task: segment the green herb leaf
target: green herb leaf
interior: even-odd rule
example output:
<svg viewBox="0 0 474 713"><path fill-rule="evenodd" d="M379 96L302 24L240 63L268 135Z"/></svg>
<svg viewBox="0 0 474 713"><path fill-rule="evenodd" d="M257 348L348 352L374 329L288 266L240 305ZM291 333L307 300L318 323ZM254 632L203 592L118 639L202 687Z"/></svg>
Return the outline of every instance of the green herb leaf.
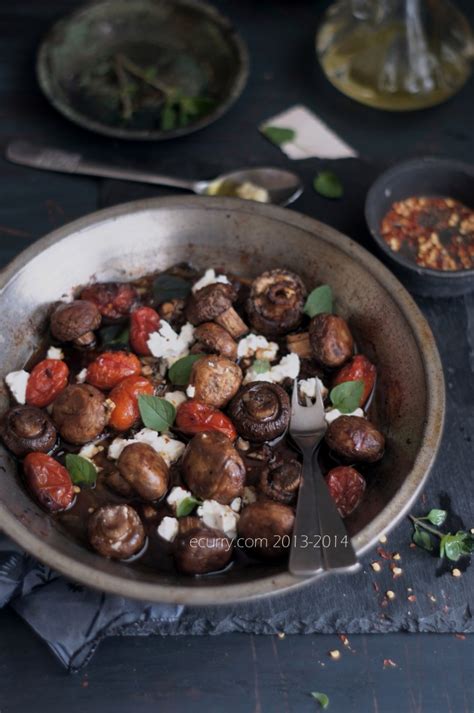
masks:
<svg viewBox="0 0 474 713"><path fill-rule="evenodd" d="M320 705L321 709L327 709L329 705L329 698L326 694L319 692L311 692L311 696L316 700L317 700Z"/></svg>
<svg viewBox="0 0 474 713"><path fill-rule="evenodd" d="M184 517L190 514L194 509L198 505L203 501L201 501L192 496L182 499L178 505L176 511L176 517L179 518Z"/></svg>
<svg viewBox="0 0 474 713"><path fill-rule="evenodd" d="M129 345L129 339L130 331L128 327L124 328L123 325L111 325L102 328L98 331L101 346L110 349L121 349Z"/></svg>
<svg viewBox="0 0 474 713"><path fill-rule="evenodd" d="M412 539L414 543L419 547L428 551L433 551L433 545L429 533L421 529L415 525L415 528Z"/></svg>
<svg viewBox="0 0 474 713"><path fill-rule="evenodd" d="M268 139L273 143L279 146L285 143L287 143L295 139L296 133L293 129L267 125L261 128L261 133Z"/></svg>
<svg viewBox="0 0 474 713"><path fill-rule="evenodd" d="M333 309L333 301L332 290L329 285L321 285L313 290L308 296L304 308L304 312L311 318L320 313L332 313Z"/></svg>
<svg viewBox="0 0 474 713"><path fill-rule="evenodd" d="M66 466L72 481L75 485L79 485L94 486L97 478L97 470L93 463L87 459L76 454L68 453L65 458Z"/></svg>
<svg viewBox="0 0 474 713"><path fill-rule="evenodd" d="M450 533L442 537L440 545L440 557L444 556L453 561L456 562L464 555L469 555L473 553L474 549L474 538L468 533L464 531L458 531L454 536Z"/></svg>
<svg viewBox="0 0 474 713"><path fill-rule="evenodd" d="M442 525L446 519L447 515L446 511L439 509L432 509L425 518L430 521L433 525L438 526Z"/></svg>
<svg viewBox="0 0 474 713"><path fill-rule="evenodd" d="M269 360L261 359L257 359L253 361L252 367L253 371L258 374L265 373L269 371L270 371L271 367L270 361Z"/></svg>
<svg viewBox="0 0 474 713"><path fill-rule="evenodd" d="M188 295L191 289L191 284L182 278L164 273L162 273L153 281L153 292L156 303L159 304L174 299L185 299Z"/></svg>
<svg viewBox="0 0 474 713"><path fill-rule="evenodd" d="M190 354L175 362L168 371L168 376L171 382L175 385L184 386L188 384L193 364L203 356L203 354Z"/></svg>
<svg viewBox="0 0 474 713"><path fill-rule="evenodd" d="M330 399L334 407L344 414L351 413L357 409L360 405L360 401L364 388L364 382L359 380L357 381L348 381L340 384L331 389L330 394Z"/></svg>
<svg viewBox="0 0 474 713"><path fill-rule="evenodd" d="M143 422L146 427L160 432L167 431L173 423L176 415L176 410L173 404L166 399L150 395L140 395L138 398L138 404L141 417Z"/></svg>
<svg viewBox="0 0 474 713"><path fill-rule="evenodd" d="M343 186L339 178L331 171L322 171L314 178L313 183L314 190L319 194L324 197L332 199L337 199L342 197L344 192Z"/></svg>
<svg viewBox="0 0 474 713"><path fill-rule="evenodd" d="M177 113L174 106L174 103L167 100L164 104L161 110L160 119L160 127L162 131L169 131L176 127L177 121Z"/></svg>

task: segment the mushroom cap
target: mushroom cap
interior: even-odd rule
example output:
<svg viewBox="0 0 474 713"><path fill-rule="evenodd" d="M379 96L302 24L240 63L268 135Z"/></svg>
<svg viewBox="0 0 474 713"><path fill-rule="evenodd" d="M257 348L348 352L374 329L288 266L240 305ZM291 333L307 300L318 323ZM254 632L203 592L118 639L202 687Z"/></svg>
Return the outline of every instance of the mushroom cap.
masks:
<svg viewBox="0 0 474 713"><path fill-rule="evenodd" d="M219 530L203 527L195 527L177 536L173 544L173 555L177 569L186 574L203 574L223 569L229 562L232 557L233 551L232 542Z"/></svg>
<svg viewBox="0 0 474 713"><path fill-rule="evenodd" d="M19 405L8 410L3 417L0 432L1 437L6 446L17 456L21 457L32 451L48 453L54 446L57 438L56 429L48 414L44 411L36 407Z"/></svg>
<svg viewBox="0 0 474 713"><path fill-rule="evenodd" d="M384 437L368 419L362 417L345 415L336 419L329 425L325 435L326 443L334 453L346 462L360 461L375 462L381 459L384 453L385 441Z"/></svg>
<svg viewBox="0 0 474 713"><path fill-rule="evenodd" d="M257 442L262 442L272 440L284 433L289 423L290 415L290 401L286 392L280 385L263 382L251 382L240 389L229 405L229 414L240 436L245 439Z"/></svg>
<svg viewBox="0 0 474 713"><path fill-rule="evenodd" d="M224 407L237 392L241 384L243 376L240 367L233 361L225 357L214 355L208 355L194 362L192 368L189 382L195 389L194 399L219 408Z"/></svg>
<svg viewBox="0 0 474 713"><path fill-rule="evenodd" d="M346 322L342 317L332 314L322 313L313 317L310 323L309 330L309 336L311 347L314 357L319 364L326 368L336 368L341 366L352 356L354 344L352 335Z"/></svg>
<svg viewBox="0 0 474 713"><path fill-rule="evenodd" d="M301 463L295 458L285 458L279 459L277 458L272 460L262 469L259 481L259 487L260 491L273 500L286 504L290 504L294 502L300 485L302 469Z"/></svg>
<svg viewBox="0 0 474 713"><path fill-rule="evenodd" d="M55 310L51 316L50 327L53 337L59 341L66 342L73 341L81 337L85 334L98 328L101 322L101 315L96 305L91 302L84 300L74 300L73 302L60 304Z"/></svg>
<svg viewBox="0 0 474 713"><path fill-rule="evenodd" d="M63 438L73 444L83 444L92 440L102 433L107 423L107 413L104 394L90 384L70 384L62 391L53 403L53 420Z"/></svg>
<svg viewBox="0 0 474 713"><path fill-rule="evenodd" d="M282 557L286 552L289 546L294 524L294 510L288 506L272 500L260 500L245 507L241 513L237 527L239 537L244 538L244 546L257 556L269 559L276 559Z"/></svg>
<svg viewBox="0 0 474 713"><path fill-rule="evenodd" d="M121 475L137 494L145 500L153 501L162 498L168 489L169 477L169 469L163 458L147 443L132 443L124 448L117 462L117 466Z"/></svg>
<svg viewBox="0 0 474 713"><path fill-rule="evenodd" d="M221 326L213 322L204 322L195 329L194 334L197 343L193 349L196 353L203 352L214 353L233 360L237 360L237 343L227 331Z"/></svg>
<svg viewBox="0 0 474 713"><path fill-rule="evenodd" d="M202 323L211 321L230 308L237 297L237 293L231 284L223 283L212 283L189 295L186 310L186 318L194 325L198 325Z"/></svg>
<svg viewBox="0 0 474 713"><path fill-rule="evenodd" d="M253 281L246 307L250 322L255 331L266 336L278 336L298 327L301 321L307 292L303 282L299 276L287 270L276 269L263 273Z"/></svg>
<svg viewBox="0 0 474 713"><path fill-rule="evenodd" d="M145 543L145 532L141 521L136 511L130 505L107 505L99 508L89 518L88 526L89 540L93 548L105 557L117 559L126 559L139 552Z"/></svg>

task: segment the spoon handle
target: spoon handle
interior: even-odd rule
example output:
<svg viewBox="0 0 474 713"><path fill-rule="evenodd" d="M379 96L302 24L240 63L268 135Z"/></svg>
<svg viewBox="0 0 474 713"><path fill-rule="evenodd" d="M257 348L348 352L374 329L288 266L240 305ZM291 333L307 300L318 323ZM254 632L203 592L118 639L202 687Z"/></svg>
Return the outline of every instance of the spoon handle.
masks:
<svg viewBox="0 0 474 713"><path fill-rule="evenodd" d="M51 147L35 145L23 140L16 140L9 143L6 150L6 158L13 163L27 166L39 169L73 174L94 176L174 187L194 191L196 182L168 176L161 175L131 168L127 168L85 159L80 153L74 153Z"/></svg>

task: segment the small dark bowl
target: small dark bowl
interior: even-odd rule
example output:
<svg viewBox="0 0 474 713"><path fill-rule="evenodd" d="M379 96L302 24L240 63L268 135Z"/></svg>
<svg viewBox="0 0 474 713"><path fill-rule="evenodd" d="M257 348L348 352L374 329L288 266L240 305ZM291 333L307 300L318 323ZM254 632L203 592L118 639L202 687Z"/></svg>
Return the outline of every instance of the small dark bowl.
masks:
<svg viewBox="0 0 474 713"><path fill-rule="evenodd" d="M400 163L381 174L371 187L366 197L365 214L369 229L385 261L411 292L425 296L452 297L474 290L474 269L451 271L437 270L418 266L408 258L392 250L383 239L380 233L381 222L394 202L406 199L411 196L446 196L457 200L474 209L474 167L454 160L431 157L423 157Z"/></svg>
<svg viewBox="0 0 474 713"><path fill-rule="evenodd" d="M79 8L56 23L47 34L40 47L37 60L37 74L40 87L53 106L70 120L92 131L116 138L144 140L168 139L188 134L209 125L225 113L242 92L248 76L248 53L245 45L229 21L212 6L197 0L96 0ZM157 80L166 85L176 87L187 97L203 97L210 105L185 125L179 124L167 130L160 127L161 107L157 104L164 98L148 100L131 119L123 119L113 73L113 58L122 53L142 69L153 68ZM126 74L124 94L132 89Z"/></svg>

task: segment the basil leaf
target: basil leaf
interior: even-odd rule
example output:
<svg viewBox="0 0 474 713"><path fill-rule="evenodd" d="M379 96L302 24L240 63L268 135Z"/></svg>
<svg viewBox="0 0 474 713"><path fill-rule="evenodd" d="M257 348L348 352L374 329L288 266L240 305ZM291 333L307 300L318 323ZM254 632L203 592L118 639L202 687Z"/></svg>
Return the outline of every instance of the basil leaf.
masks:
<svg viewBox="0 0 474 713"><path fill-rule="evenodd" d="M328 708L329 704L329 698L326 694L319 692L311 692L311 696L316 700L317 700L320 705L321 708L326 709Z"/></svg>
<svg viewBox="0 0 474 713"><path fill-rule="evenodd" d="M454 536L450 533L442 537L440 545L440 556L444 556L453 561L458 561L461 556L472 554L474 547L474 538L469 533L462 531L458 531Z"/></svg>
<svg viewBox="0 0 474 713"><path fill-rule="evenodd" d="M191 289L191 284L182 278L164 273L162 273L153 281L153 292L155 301L159 304L174 299L185 299L188 295Z"/></svg>
<svg viewBox="0 0 474 713"><path fill-rule="evenodd" d="M295 139L296 133L293 129L274 126L268 126L261 127L261 133L269 140L273 143L279 146L285 143L287 143Z"/></svg>
<svg viewBox="0 0 474 713"><path fill-rule="evenodd" d="M332 290L329 285L321 285L313 290L308 296L304 306L304 312L311 318L320 313L332 313L333 309L333 301Z"/></svg>
<svg viewBox="0 0 474 713"><path fill-rule="evenodd" d="M415 528L412 539L414 543L419 547L428 551L432 551L433 547L430 535L426 531L419 528L416 525Z"/></svg>
<svg viewBox="0 0 474 713"><path fill-rule="evenodd" d="M203 356L203 354L189 354L175 362L168 370L168 376L172 384L182 386L184 386L188 384L193 364Z"/></svg>
<svg viewBox="0 0 474 713"><path fill-rule="evenodd" d="M66 466L72 481L76 485L82 485L91 486L95 485L97 477L97 470L93 463L86 459L76 454L68 453L65 458Z"/></svg>
<svg viewBox="0 0 474 713"><path fill-rule="evenodd" d="M313 183L314 190L319 194L324 197L332 199L337 199L342 197L344 192L342 183L338 177L331 171L322 171L314 178Z"/></svg>
<svg viewBox="0 0 474 713"><path fill-rule="evenodd" d="M253 363L251 368L255 373L259 374L268 372L271 368L270 360L260 359L256 359Z"/></svg>
<svg viewBox="0 0 474 713"><path fill-rule="evenodd" d="M166 399L150 395L140 395L138 398L138 404L141 417L143 422L146 427L160 432L166 431L173 424L176 414L176 410L173 404Z"/></svg>
<svg viewBox="0 0 474 713"><path fill-rule="evenodd" d="M176 511L176 517L179 518L184 517L190 514L194 509L198 505L203 501L201 501L192 496L182 499L178 505Z"/></svg>
<svg viewBox="0 0 474 713"><path fill-rule="evenodd" d="M360 380L356 381L350 381L344 382L334 387L330 392L330 399L334 407L344 414L351 413L357 409L360 405L360 401L364 388L364 382Z"/></svg>
<svg viewBox="0 0 474 713"><path fill-rule="evenodd" d="M120 349L128 346L130 331L129 327L123 327L123 325L112 325L101 328L98 333L100 341L102 347L106 347L110 349L114 348L118 348Z"/></svg>
<svg viewBox="0 0 474 713"><path fill-rule="evenodd" d="M438 526L442 525L446 519L447 515L446 511L438 509L432 509L425 518L430 521L433 525Z"/></svg>

